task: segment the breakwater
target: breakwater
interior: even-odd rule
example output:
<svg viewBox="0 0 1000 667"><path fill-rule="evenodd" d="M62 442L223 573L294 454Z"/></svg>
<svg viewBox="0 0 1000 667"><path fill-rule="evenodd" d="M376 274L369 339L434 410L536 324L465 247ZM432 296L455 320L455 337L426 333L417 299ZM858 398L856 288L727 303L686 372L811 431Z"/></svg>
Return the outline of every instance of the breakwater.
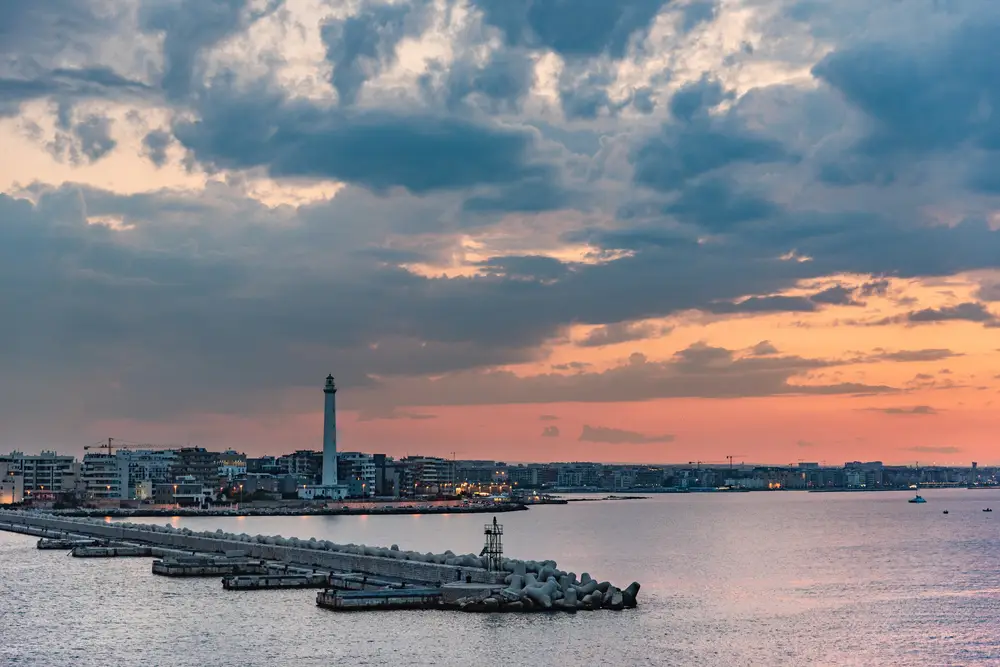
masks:
<svg viewBox="0 0 1000 667"><path fill-rule="evenodd" d="M197 532L182 528L59 516L38 512L0 511L0 529L62 539L107 539L115 549L128 548L142 549L155 556L167 551L197 554L221 554L272 562L315 572L350 574L355 582L360 575L362 588L366 588L367 578L397 582L406 587L435 587L441 589L441 607L469 611L568 611L602 609L619 609L634 606L639 586L635 583L624 591L610 584L559 570L554 561L527 561L505 558L495 562L499 569L489 569L487 560L475 554L423 553L401 550L395 544L387 548L352 544L343 545L324 540L227 533L221 530Z"/></svg>
<svg viewBox="0 0 1000 667"><path fill-rule="evenodd" d="M193 508L82 508L47 511L50 515L72 518L110 518L194 517L307 516L376 515L449 514L461 514L502 513L528 510L527 505L522 503L485 503L465 505L411 505L389 506L376 505L355 507L319 508L312 507L218 508L205 509Z"/></svg>

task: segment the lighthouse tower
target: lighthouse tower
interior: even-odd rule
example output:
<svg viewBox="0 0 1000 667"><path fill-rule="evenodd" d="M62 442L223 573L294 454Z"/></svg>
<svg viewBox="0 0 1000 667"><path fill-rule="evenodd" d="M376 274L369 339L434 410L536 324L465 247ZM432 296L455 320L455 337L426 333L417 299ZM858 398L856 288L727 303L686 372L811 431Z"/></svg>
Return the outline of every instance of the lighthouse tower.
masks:
<svg viewBox="0 0 1000 667"><path fill-rule="evenodd" d="M299 498L312 501L322 501L339 500L345 498L349 490L347 486L338 484L337 458L336 399L337 388L332 374L327 376L324 388L323 457L322 479L320 485L308 485L297 489Z"/></svg>
<svg viewBox="0 0 1000 667"><path fill-rule="evenodd" d="M337 449L336 412L336 395L337 389L332 374L327 376L324 388L325 401L324 406L323 439L323 455L322 486L327 487L335 487L338 483Z"/></svg>

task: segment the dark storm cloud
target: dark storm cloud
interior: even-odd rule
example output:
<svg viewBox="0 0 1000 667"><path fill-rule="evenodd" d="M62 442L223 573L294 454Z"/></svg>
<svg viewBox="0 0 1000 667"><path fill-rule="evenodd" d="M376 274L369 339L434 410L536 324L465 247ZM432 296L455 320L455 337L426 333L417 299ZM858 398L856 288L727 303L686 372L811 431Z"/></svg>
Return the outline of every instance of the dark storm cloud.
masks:
<svg viewBox="0 0 1000 667"><path fill-rule="evenodd" d="M427 11L430 3L425 0L413 0L412 2L395 4L364 2L360 11L342 19L326 19L321 26L321 38L326 50L326 58L333 66L331 82L338 93L339 103L343 105L353 104L364 83L395 63L397 46L404 38L420 36L429 26L430 16Z"/></svg>
<svg viewBox="0 0 1000 667"><path fill-rule="evenodd" d="M50 97L65 101L73 101L89 99L127 101L151 96L151 90L146 84L128 79L106 67L90 67L77 69L63 68L42 71L26 72L17 77L0 77L0 116L17 114L23 102Z"/></svg>
<svg viewBox="0 0 1000 667"><path fill-rule="evenodd" d="M644 33L662 8L668 4L670 0L590 0L584 6L572 7L563 0L473 0L472 4L482 10L485 21L502 32L508 44L550 49L566 57L592 57L605 53L614 58L621 58L625 55L630 37Z"/></svg>
<svg viewBox="0 0 1000 667"><path fill-rule="evenodd" d="M837 284L814 294L808 298L817 303L832 305L850 305L855 306L863 304L855 300L854 295L855 289L847 287Z"/></svg>
<svg viewBox="0 0 1000 667"><path fill-rule="evenodd" d="M661 337L667 335L672 331L672 327L666 327L652 323L634 323L622 322L598 327L589 331L585 337L580 340L576 341L576 345L583 347L598 347Z"/></svg>
<svg viewBox="0 0 1000 667"><path fill-rule="evenodd" d="M955 27L939 31L935 40L915 40L908 46L882 42L857 44L835 50L813 68L814 75L838 91L850 104L863 111L871 121L870 132L852 149L855 154L846 156L846 171L845 185L864 182L885 185L893 181L884 176L891 167L890 157L950 151L966 145L992 151L1000 150L1000 122L995 114L984 110L1000 107L1000 95L995 84L1000 76L1000 18L994 14L966 18ZM968 179L973 188L991 190L988 181L998 162L993 152L988 158L973 166Z"/></svg>
<svg viewBox="0 0 1000 667"><path fill-rule="evenodd" d="M997 320L997 316L989 311L984 304L973 302L966 302L951 306L947 306L939 308L930 308L912 312L907 315L907 320L914 323L952 321L957 320L975 322L989 322Z"/></svg>
<svg viewBox="0 0 1000 667"><path fill-rule="evenodd" d="M444 93L446 107L454 111L460 109L461 105L470 101L479 104L494 113L505 111L517 111L535 81L535 63L527 52L515 49L505 50L500 49L493 52L486 63L480 66L461 60L454 62L448 70Z"/></svg>
<svg viewBox="0 0 1000 667"><path fill-rule="evenodd" d="M723 314L781 312L810 312L817 309L816 304L807 297L775 295L773 296L755 296L735 302L717 302L709 304L704 308L709 312Z"/></svg>
<svg viewBox="0 0 1000 667"><path fill-rule="evenodd" d="M631 155L635 183L662 191L671 191L679 188L688 180L733 164L759 164L795 160L779 142L748 130L735 111L730 111L719 117L711 116L707 113L732 96L716 81L704 78L699 81L682 87L672 98L671 109L675 121L664 124L659 134L651 137L637 147Z"/></svg>
<svg viewBox="0 0 1000 667"><path fill-rule="evenodd" d="M733 398L757 396L857 394L889 393L897 390L889 386L846 383L824 385L799 383L791 381L815 370L836 366L843 362L792 356L740 357L730 350L698 343L678 352L670 359L658 362L648 360L644 355L635 352L624 364L601 371L565 375L555 373L521 377L509 371L489 370L456 373L438 378L401 378L398 382L367 392L360 388L355 399L365 405L369 401L383 400L402 405L453 405L553 403L560 402L626 402L665 398Z"/></svg>
<svg viewBox="0 0 1000 667"><path fill-rule="evenodd" d="M165 165L167 161L167 149L172 142L173 137L170 133L162 130L155 130L146 134L143 140L143 147L144 153L156 167L161 167Z"/></svg>
<svg viewBox="0 0 1000 667"><path fill-rule="evenodd" d="M258 20L273 13L283 5L284 0L268 0L262 8L256 10L249 0L147 0L139 4L138 27L145 32L163 36L163 56L165 65L160 85L171 99L178 99L187 95L196 84L195 75L202 54L225 39L244 30Z"/></svg>
<svg viewBox="0 0 1000 667"><path fill-rule="evenodd" d="M551 167L531 161L534 134L528 130L476 124L465 120L429 115L377 111L357 112L319 107L305 100L286 100L283 95L265 89L247 95L214 88L199 100L200 119L175 124L174 135L203 164L217 168L242 169L264 166L274 178L291 177L338 180L360 184L380 192L397 185L417 193L463 188L480 184L511 185L523 180L546 179L552 172Z"/></svg>
<svg viewBox="0 0 1000 667"><path fill-rule="evenodd" d="M671 434L649 435L639 432L615 428L596 426L584 425L578 440L582 442L590 442L614 444L636 444L667 443L675 441L675 436Z"/></svg>
<svg viewBox="0 0 1000 667"><path fill-rule="evenodd" d="M714 233L726 233L739 224L763 219L778 213L780 209L772 202L759 196L735 190L732 184L718 179L709 179L684 188L676 199L664 207L664 212L675 217L684 222L694 224Z"/></svg>

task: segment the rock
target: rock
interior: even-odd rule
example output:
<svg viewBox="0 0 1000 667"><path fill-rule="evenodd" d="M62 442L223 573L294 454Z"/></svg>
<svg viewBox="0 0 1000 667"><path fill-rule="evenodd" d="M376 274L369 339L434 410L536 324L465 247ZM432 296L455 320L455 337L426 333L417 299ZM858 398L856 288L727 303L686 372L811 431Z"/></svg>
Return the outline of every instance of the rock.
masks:
<svg viewBox="0 0 1000 667"><path fill-rule="evenodd" d="M507 603L505 608L514 611L519 611L525 609L524 603L520 600L515 600Z"/></svg>
<svg viewBox="0 0 1000 667"><path fill-rule="evenodd" d="M629 608L633 608L637 606L637 595L641 585L637 582L632 582L622 593L625 607Z"/></svg>
<svg viewBox="0 0 1000 667"><path fill-rule="evenodd" d="M614 588L609 608L616 611L622 610L624 607L624 600L622 592L620 589Z"/></svg>
<svg viewBox="0 0 1000 667"><path fill-rule="evenodd" d="M540 587L531 587L524 589L524 596L532 601L535 606L547 609L551 608L552 604L552 600L550 596L543 591Z"/></svg>
<svg viewBox="0 0 1000 667"><path fill-rule="evenodd" d="M390 548L390 550L395 551L399 551L399 546L396 544L392 544Z"/></svg>
<svg viewBox="0 0 1000 667"><path fill-rule="evenodd" d="M483 600L483 604L487 611L499 611L499 601L495 598L489 597Z"/></svg>

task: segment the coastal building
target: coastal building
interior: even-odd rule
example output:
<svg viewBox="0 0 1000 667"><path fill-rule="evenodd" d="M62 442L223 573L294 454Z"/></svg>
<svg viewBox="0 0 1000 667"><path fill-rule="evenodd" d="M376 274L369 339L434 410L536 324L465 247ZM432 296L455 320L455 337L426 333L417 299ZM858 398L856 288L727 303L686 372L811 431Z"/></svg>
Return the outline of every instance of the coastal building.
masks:
<svg viewBox="0 0 1000 667"><path fill-rule="evenodd" d="M330 374L326 379L324 390L323 454L321 483L317 485L308 485L298 490L299 497L307 500L326 499L335 500L345 498L348 492L347 486L339 483L338 478L337 450L336 407L336 394L337 390L334 377Z"/></svg>
<svg viewBox="0 0 1000 667"><path fill-rule="evenodd" d="M448 493L454 490L455 482L455 461L436 457L424 457L416 456L402 458L397 463L397 468L399 472L399 487L402 495L432 495Z"/></svg>
<svg viewBox="0 0 1000 667"><path fill-rule="evenodd" d="M273 456L261 456L263 457L247 458L246 460L247 474L266 474L275 475L280 473L281 469L278 463L277 457Z"/></svg>
<svg viewBox="0 0 1000 667"><path fill-rule="evenodd" d="M170 479L186 478L190 477L211 487L217 486L219 482L220 456L218 452L212 452L200 447L186 447L175 450L175 455L169 473Z"/></svg>
<svg viewBox="0 0 1000 667"><path fill-rule="evenodd" d="M84 457L82 467L82 478L85 486L87 498L94 500L107 500L129 498L129 485L128 460L119 451L114 454L100 453L87 453Z"/></svg>
<svg viewBox="0 0 1000 667"><path fill-rule="evenodd" d="M44 451L39 454L27 454L15 451L6 455L0 455L0 464L7 464L8 469L21 475L24 492L28 495L33 494L38 495L55 494L73 490L79 468L73 456L61 455L51 451Z"/></svg>
<svg viewBox="0 0 1000 667"><path fill-rule="evenodd" d="M172 504L181 507L202 507L209 501L216 489L206 486L204 482L191 475L187 475L176 478L171 482L155 485L154 498L156 503L166 505Z"/></svg>
<svg viewBox="0 0 1000 667"><path fill-rule="evenodd" d="M18 472L12 469L9 463L0 463L0 505L8 505L20 503L24 497L23 476Z"/></svg>
<svg viewBox="0 0 1000 667"><path fill-rule="evenodd" d="M289 454L283 455L276 460L279 474L301 476L309 478L312 485L320 481L324 459L323 452L308 450L299 450Z"/></svg>
<svg viewBox="0 0 1000 667"><path fill-rule="evenodd" d="M376 495L377 484L376 471L373 455L359 452L340 452L338 456L338 478L341 483L348 486L348 497L356 498L363 497L372 497Z"/></svg>
<svg viewBox="0 0 1000 667"><path fill-rule="evenodd" d="M170 481L172 471L176 465L177 456L174 450L134 450L119 449L115 455L124 461L122 467L128 472L122 482L123 494L123 498L144 500L150 498L156 485Z"/></svg>
<svg viewBox="0 0 1000 667"><path fill-rule="evenodd" d="M219 477L224 480L232 480L241 477L245 477L248 471L247 458L245 454L235 452L234 450L227 450L219 455Z"/></svg>

